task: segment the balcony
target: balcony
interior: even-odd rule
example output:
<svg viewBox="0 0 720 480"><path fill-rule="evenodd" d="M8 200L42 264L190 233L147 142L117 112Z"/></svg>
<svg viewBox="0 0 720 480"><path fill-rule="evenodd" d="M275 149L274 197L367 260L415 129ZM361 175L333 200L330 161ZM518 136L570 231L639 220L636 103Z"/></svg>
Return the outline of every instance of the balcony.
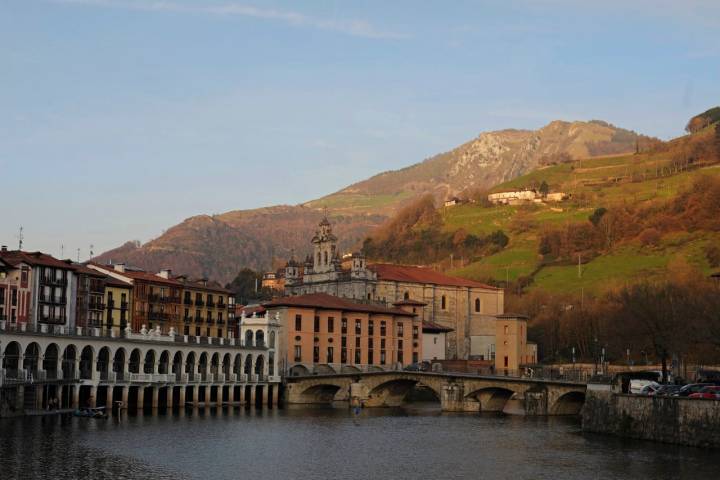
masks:
<svg viewBox="0 0 720 480"><path fill-rule="evenodd" d="M89 305L89 309L92 310L105 310L106 305L104 303L100 302L90 302Z"/></svg>
<svg viewBox="0 0 720 480"><path fill-rule="evenodd" d="M195 299L195 306L199 306L201 307L205 305L205 302L201 299Z"/></svg>
<svg viewBox="0 0 720 480"><path fill-rule="evenodd" d="M201 323L205 320L204 319L201 315L196 315L195 318L195 322L197 323Z"/></svg>
<svg viewBox="0 0 720 480"><path fill-rule="evenodd" d="M56 324L57 325L65 324L66 322L66 317L56 317L49 315L40 315L40 316L39 320L44 323Z"/></svg>
<svg viewBox="0 0 720 480"><path fill-rule="evenodd" d="M210 308L214 308L215 306L215 302L211 300L208 300L207 303L207 307Z"/></svg>
<svg viewBox="0 0 720 480"><path fill-rule="evenodd" d="M225 309L227 306L228 305L223 302L218 302L217 304L217 308L220 309Z"/></svg>
<svg viewBox="0 0 720 480"><path fill-rule="evenodd" d="M46 277L41 277L41 284L45 285L66 286L67 284L67 279L65 278L55 278L44 276Z"/></svg>
<svg viewBox="0 0 720 480"><path fill-rule="evenodd" d="M193 304L193 302L191 298L189 297L185 297L183 301L183 304L189 306Z"/></svg>
<svg viewBox="0 0 720 480"><path fill-rule="evenodd" d="M221 318L218 318L216 323L218 324L216 325L223 325L225 324L225 320Z"/></svg>
<svg viewBox="0 0 720 480"><path fill-rule="evenodd" d="M169 321L172 319L172 315L168 313L160 312L149 312L148 315L148 320L157 321Z"/></svg>
<svg viewBox="0 0 720 480"><path fill-rule="evenodd" d="M106 305L108 310L113 310L115 308L115 304L114 301L110 300L111 301L108 301Z"/></svg>
<svg viewBox="0 0 720 480"><path fill-rule="evenodd" d="M125 302L121 302L120 305L121 310L127 310L128 306L128 302L124 301Z"/></svg>
<svg viewBox="0 0 720 480"><path fill-rule="evenodd" d="M192 317L187 316L183 318L184 323L186 324L190 324L192 321Z"/></svg>
<svg viewBox="0 0 720 480"><path fill-rule="evenodd" d="M207 324L209 325L213 325L214 323L214 318L210 317L208 317L207 320Z"/></svg>

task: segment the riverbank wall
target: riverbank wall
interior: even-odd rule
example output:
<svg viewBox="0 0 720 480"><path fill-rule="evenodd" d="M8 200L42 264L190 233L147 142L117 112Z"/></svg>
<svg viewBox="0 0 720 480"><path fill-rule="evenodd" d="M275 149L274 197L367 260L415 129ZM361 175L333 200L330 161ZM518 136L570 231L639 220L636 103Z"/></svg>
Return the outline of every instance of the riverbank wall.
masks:
<svg viewBox="0 0 720 480"><path fill-rule="evenodd" d="M621 394L613 392L609 385L588 385L585 401L582 411L582 431L615 435L625 437L691 446L720 448L720 400L692 399L676 397L657 397Z"/></svg>

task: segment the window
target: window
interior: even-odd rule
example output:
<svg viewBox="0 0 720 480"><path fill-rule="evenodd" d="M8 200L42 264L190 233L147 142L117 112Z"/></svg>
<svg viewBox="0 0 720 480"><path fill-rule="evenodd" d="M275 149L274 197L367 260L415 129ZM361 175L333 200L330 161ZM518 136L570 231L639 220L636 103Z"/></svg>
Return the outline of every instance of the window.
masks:
<svg viewBox="0 0 720 480"><path fill-rule="evenodd" d="M360 338L360 337L356 337L355 340L355 345L356 349L362 348L360 346L361 339Z"/></svg>
<svg viewBox="0 0 720 480"><path fill-rule="evenodd" d="M361 335L362 331L361 326L361 321L360 319L356 319L355 324L355 334L357 335Z"/></svg>
<svg viewBox="0 0 720 480"><path fill-rule="evenodd" d="M301 331L302 329L302 316L298 314L298 315L295 316L295 331Z"/></svg>
<svg viewBox="0 0 720 480"><path fill-rule="evenodd" d="M355 364L360 364L361 362L361 352L358 348L355 352Z"/></svg>
<svg viewBox="0 0 720 480"><path fill-rule="evenodd" d="M397 325L397 329L398 331L397 335L400 337L402 337L404 333L403 325L404 324L399 322Z"/></svg>
<svg viewBox="0 0 720 480"><path fill-rule="evenodd" d="M320 318L319 316L315 316L314 319L314 332L316 333L320 331Z"/></svg>
<svg viewBox="0 0 720 480"><path fill-rule="evenodd" d="M418 327L419 326L413 326L412 333L413 331L413 339L418 339L419 332Z"/></svg>
<svg viewBox="0 0 720 480"><path fill-rule="evenodd" d="M475 311L476 313L480 313L481 309L481 305L480 300L481 299L477 298L475 300Z"/></svg>
<svg viewBox="0 0 720 480"><path fill-rule="evenodd" d="M346 348L342 348L341 351L341 363L347 363L347 350Z"/></svg>
<svg viewBox="0 0 720 480"><path fill-rule="evenodd" d="M404 300L409 300L409 292L406 291L404 294Z"/></svg>
<svg viewBox="0 0 720 480"><path fill-rule="evenodd" d="M189 325L185 325L187 326L184 326L184 333L182 333L186 336L189 336L190 329Z"/></svg>
<svg viewBox="0 0 720 480"><path fill-rule="evenodd" d="M373 334L374 336L374 322L373 320L369 320L368 325L368 335L372 336Z"/></svg>
<svg viewBox="0 0 720 480"><path fill-rule="evenodd" d="M220 328L218 328L217 333L217 337L223 337L223 330Z"/></svg>
<svg viewBox="0 0 720 480"><path fill-rule="evenodd" d="M373 340L373 338L371 337L369 338L368 339L368 348L371 349L374 347Z"/></svg>
<svg viewBox="0 0 720 480"><path fill-rule="evenodd" d="M218 312L218 323L223 323L223 312Z"/></svg>
<svg viewBox="0 0 720 480"><path fill-rule="evenodd" d="M211 336L210 331L210 327L206 327L206 336L209 337Z"/></svg>
<svg viewBox="0 0 720 480"><path fill-rule="evenodd" d="M328 333L334 333L334 317L328 317L327 324L327 329Z"/></svg>
<svg viewBox="0 0 720 480"><path fill-rule="evenodd" d="M302 354L301 347L300 345L296 345L294 348L294 361L299 362L302 360Z"/></svg>
<svg viewBox="0 0 720 480"><path fill-rule="evenodd" d="M196 327L195 332L195 336L201 336L201 329L200 327Z"/></svg>
<svg viewBox="0 0 720 480"><path fill-rule="evenodd" d="M384 338L382 338L380 343L381 347L382 350L383 348L383 351L386 347L386 339Z"/></svg>
<svg viewBox="0 0 720 480"><path fill-rule="evenodd" d="M347 334L347 318L342 318L341 323L341 333L343 334Z"/></svg>
<svg viewBox="0 0 720 480"><path fill-rule="evenodd" d="M334 363L334 349L332 346L328 346L327 349L327 363Z"/></svg>
<svg viewBox="0 0 720 480"><path fill-rule="evenodd" d="M381 336L386 336L386 323L385 321L381 321L381 330L380 332Z"/></svg>
<svg viewBox="0 0 720 480"><path fill-rule="evenodd" d="M418 363L418 352L413 352L412 357L413 364L414 363Z"/></svg>
<svg viewBox="0 0 720 480"><path fill-rule="evenodd" d="M380 361L381 365L385 365L386 361L386 352L383 350L381 350L380 357Z"/></svg>
<svg viewBox="0 0 720 480"><path fill-rule="evenodd" d="M370 350L368 352L368 364L373 364L374 362L373 356L373 352L374 351Z"/></svg>
<svg viewBox="0 0 720 480"><path fill-rule="evenodd" d="M346 348L347 346L347 337L343 336L342 338L341 336L341 346L342 348Z"/></svg>
<svg viewBox="0 0 720 480"><path fill-rule="evenodd" d="M398 350L397 355L397 361L401 363L405 362L404 361L403 352L402 350Z"/></svg>
<svg viewBox="0 0 720 480"><path fill-rule="evenodd" d="M320 361L320 350L319 346L314 346L313 349L313 362L315 363L319 363Z"/></svg>
<svg viewBox="0 0 720 480"><path fill-rule="evenodd" d="M446 310L447 307L446 296L443 295L441 298L441 308L442 310Z"/></svg>
<svg viewBox="0 0 720 480"><path fill-rule="evenodd" d="M508 368L509 362L508 356L504 356L504 367Z"/></svg>
<svg viewBox="0 0 720 480"><path fill-rule="evenodd" d="M506 336L509 332L509 327L510 326L506 325L504 327L504 333Z"/></svg>
<svg viewBox="0 0 720 480"><path fill-rule="evenodd" d="M433 343L436 344L437 344L437 337L434 337L433 339Z"/></svg>

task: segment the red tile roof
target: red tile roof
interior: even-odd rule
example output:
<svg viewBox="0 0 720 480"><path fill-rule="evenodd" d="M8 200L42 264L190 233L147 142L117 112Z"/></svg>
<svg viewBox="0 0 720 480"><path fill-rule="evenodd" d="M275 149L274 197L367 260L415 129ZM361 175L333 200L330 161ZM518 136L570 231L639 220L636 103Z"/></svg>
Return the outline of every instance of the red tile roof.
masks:
<svg viewBox="0 0 720 480"><path fill-rule="evenodd" d="M500 290L499 288L478 282L462 278L449 276L426 267L385 264L372 264L367 267L375 272L380 280L385 280L402 282L431 284L443 286L451 286L475 288L482 288L494 290Z"/></svg>
<svg viewBox="0 0 720 480"><path fill-rule="evenodd" d="M415 316L415 314L396 308L389 308L377 305L356 303L350 300L323 293L315 293L297 296L282 297L263 304L265 308L280 307L303 307L323 309L348 311L370 313L409 316Z"/></svg>
<svg viewBox="0 0 720 480"><path fill-rule="evenodd" d="M424 321L422 326L423 332L433 333L437 333L448 332L455 330L449 327L446 327L437 323L429 321Z"/></svg>
<svg viewBox="0 0 720 480"><path fill-rule="evenodd" d="M132 288L132 285L128 282L124 281L108 275L105 279L106 286L121 288Z"/></svg>
<svg viewBox="0 0 720 480"><path fill-rule="evenodd" d="M75 270L75 268L69 260L65 261L56 259L50 255L39 252L28 252L16 250L11 251L0 251L0 258L10 264L15 266L21 262L23 262L33 266L45 266L54 268L58 268L70 270Z"/></svg>
<svg viewBox="0 0 720 480"><path fill-rule="evenodd" d="M111 272L117 275L123 276L130 279L143 281L152 283L162 284L181 287L183 284L173 279L166 279L156 274L138 270L134 270L126 268L125 271L119 271L115 270L113 265L105 265L92 262L88 262L89 265L93 265L107 272Z"/></svg>

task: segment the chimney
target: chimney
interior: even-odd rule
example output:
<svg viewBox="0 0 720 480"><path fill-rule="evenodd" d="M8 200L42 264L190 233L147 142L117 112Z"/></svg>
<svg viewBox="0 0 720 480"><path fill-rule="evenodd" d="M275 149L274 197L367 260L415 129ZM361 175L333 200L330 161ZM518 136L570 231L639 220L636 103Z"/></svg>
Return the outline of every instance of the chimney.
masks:
<svg viewBox="0 0 720 480"><path fill-rule="evenodd" d="M0 248L0 251L3 252L7 252L7 247L6 245L2 245Z"/></svg>
<svg viewBox="0 0 720 480"><path fill-rule="evenodd" d="M165 279L169 279L171 275L171 269L162 269L158 275L159 276Z"/></svg>
<svg viewBox="0 0 720 480"><path fill-rule="evenodd" d="M113 266L115 271L122 273L126 272L125 271L125 264L123 263L118 263Z"/></svg>

